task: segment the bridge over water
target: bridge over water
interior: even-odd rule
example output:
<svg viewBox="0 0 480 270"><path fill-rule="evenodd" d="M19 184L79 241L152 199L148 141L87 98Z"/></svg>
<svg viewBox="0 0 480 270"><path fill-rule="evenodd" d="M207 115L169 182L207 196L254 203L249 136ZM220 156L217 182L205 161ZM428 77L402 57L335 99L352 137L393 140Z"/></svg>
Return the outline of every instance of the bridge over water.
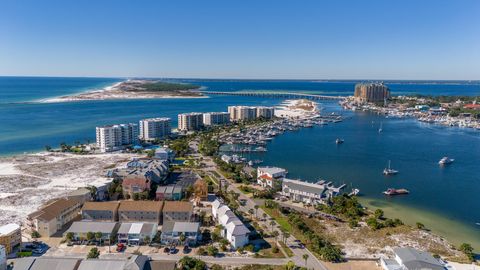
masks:
<svg viewBox="0 0 480 270"><path fill-rule="evenodd" d="M284 92L269 92L247 91L198 91L204 94L211 95L219 95L242 96L251 96L271 98L278 98L297 99L299 98L313 100L342 100L346 98L345 96L332 96L313 94L300 93Z"/></svg>

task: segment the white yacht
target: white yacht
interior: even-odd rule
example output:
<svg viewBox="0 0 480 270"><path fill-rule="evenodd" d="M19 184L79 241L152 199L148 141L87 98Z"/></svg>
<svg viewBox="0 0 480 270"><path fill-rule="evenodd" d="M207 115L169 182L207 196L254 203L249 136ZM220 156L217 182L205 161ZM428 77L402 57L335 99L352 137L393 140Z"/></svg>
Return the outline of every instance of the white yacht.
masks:
<svg viewBox="0 0 480 270"><path fill-rule="evenodd" d="M400 171L392 169L391 168L391 162L389 159L388 166L388 167L383 170L383 174L386 175L394 175L398 173Z"/></svg>

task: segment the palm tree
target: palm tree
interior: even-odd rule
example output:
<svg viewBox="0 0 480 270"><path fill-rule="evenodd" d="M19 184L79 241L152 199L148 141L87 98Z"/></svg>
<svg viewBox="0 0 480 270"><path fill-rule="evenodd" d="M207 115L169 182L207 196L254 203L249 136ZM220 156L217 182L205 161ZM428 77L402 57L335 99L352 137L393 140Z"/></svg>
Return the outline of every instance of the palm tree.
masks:
<svg viewBox="0 0 480 270"><path fill-rule="evenodd" d="M97 241L101 241L103 234L100 232L96 232L94 235L94 236Z"/></svg>
<svg viewBox="0 0 480 270"><path fill-rule="evenodd" d="M252 209L248 209L248 213L250 214L250 218L253 219L254 210Z"/></svg>
<svg viewBox="0 0 480 270"><path fill-rule="evenodd" d="M263 213L262 216L265 221L268 215L265 213Z"/></svg>
<svg viewBox="0 0 480 270"><path fill-rule="evenodd" d="M257 214L259 206L259 205L256 204L254 207L255 211L255 216L257 219Z"/></svg>
<svg viewBox="0 0 480 270"><path fill-rule="evenodd" d="M302 257L305 261L305 267L307 267L307 261L309 257L309 255L305 253L305 254L302 255Z"/></svg>
<svg viewBox="0 0 480 270"><path fill-rule="evenodd" d="M273 233L272 234L275 239L275 242L277 242L277 237L279 236L279 232L277 231L273 231Z"/></svg>
<svg viewBox="0 0 480 270"><path fill-rule="evenodd" d="M274 227L276 223L274 222L276 221L271 220L273 221L270 221L271 228L273 231L273 225Z"/></svg>
<svg viewBox="0 0 480 270"><path fill-rule="evenodd" d="M289 232L285 232L284 235L284 244L286 244L286 240L290 237L290 233Z"/></svg>
<svg viewBox="0 0 480 270"><path fill-rule="evenodd" d="M179 235L179 239L182 245L184 245L184 241L186 240L186 235L185 237L184 233L182 233Z"/></svg>

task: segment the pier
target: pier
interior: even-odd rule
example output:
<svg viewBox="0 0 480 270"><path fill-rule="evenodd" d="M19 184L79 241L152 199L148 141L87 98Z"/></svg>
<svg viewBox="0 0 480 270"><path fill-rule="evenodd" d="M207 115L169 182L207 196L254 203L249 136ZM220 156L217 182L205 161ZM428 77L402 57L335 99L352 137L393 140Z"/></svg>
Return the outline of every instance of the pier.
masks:
<svg viewBox="0 0 480 270"><path fill-rule="evenodd" d="M199 92L209 95L220 95L243 96L252 96L256 97L275 98L297 99L299 98L313 100L342 100L346 98L345 96L331 96L312 94L299 93L285 92L260 92L254 91L256 92L250 91L204 91L200 90Z"/></svg>

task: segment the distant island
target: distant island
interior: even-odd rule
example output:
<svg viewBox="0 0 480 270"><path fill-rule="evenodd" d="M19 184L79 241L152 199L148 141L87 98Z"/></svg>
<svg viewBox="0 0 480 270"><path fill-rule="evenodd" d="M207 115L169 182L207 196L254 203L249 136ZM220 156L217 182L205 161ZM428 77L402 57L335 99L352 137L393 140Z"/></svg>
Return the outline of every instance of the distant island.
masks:
<svg viewBox="0 0 480 270"><path fill-rule="evenodd" d="M160 98L192 98L207 97L195 90L200 89L200 86L191 84L175 83L167 82L156 80L128 80L126 81L117 83L103 89L90 91L73 95L45 99L40 102L66 102L71 101L94 100L119 99L137 99Z"/></svg>

